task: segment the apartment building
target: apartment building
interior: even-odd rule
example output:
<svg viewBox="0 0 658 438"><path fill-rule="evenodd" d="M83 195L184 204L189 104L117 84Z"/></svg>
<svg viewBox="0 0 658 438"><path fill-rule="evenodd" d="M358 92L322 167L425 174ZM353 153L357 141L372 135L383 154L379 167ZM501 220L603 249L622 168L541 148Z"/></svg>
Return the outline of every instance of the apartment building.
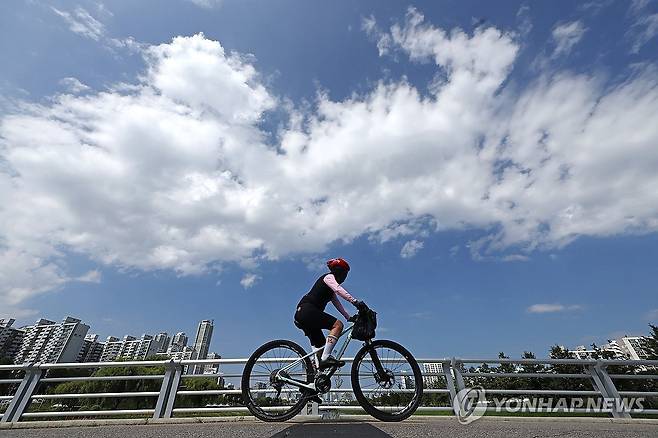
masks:
<svg viewBox="0 0 658 438"><path fill-rule="evenodd" d="M14 361L21 347L25 333L23 330L12 327L15 321L14 319L0 319L0 359L5 358Z"/></svg>
<svg viewBox="0 0 658 438"><path fill-rule="evenodd" d="M98 341L99 336L96 334L89 334L85 336L85 337L80 351L77 358L77 362L100 362L105 344Z"/></svg>
<svg viewBox="0 0 658 438"><path fill-rule="evenodd" d="M15 363L37 362L46 363L69 362L76 362L89 327L76 318L67 317L60 323L40 318L34 325L26 327L23 341L15 359Z"/></svg>

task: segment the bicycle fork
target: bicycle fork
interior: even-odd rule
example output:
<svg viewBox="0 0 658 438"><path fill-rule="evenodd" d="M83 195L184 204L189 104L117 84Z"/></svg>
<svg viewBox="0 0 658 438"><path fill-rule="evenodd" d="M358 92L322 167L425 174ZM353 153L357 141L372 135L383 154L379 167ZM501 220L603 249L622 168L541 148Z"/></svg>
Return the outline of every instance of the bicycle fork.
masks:
<svg viewBox="0 0 658 438"><path fill-rule="evenodd" d="M365 342L368 353L375 367L376 372L374 376L375 379L378 383L383 382L391 383L391 376L386 370L377 354L376 349L372 345L372 341L370 340L365 341Z"/></svg>

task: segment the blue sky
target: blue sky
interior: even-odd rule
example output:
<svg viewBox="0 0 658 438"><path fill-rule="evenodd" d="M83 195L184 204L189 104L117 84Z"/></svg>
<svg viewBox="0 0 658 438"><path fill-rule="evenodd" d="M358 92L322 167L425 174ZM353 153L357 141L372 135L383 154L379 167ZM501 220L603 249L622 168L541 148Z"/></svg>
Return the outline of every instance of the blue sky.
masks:
<svg viewBox="0 0 658 438"><path fill-rule="evenodd" d="M419 356L518 355L528 349L543 357L551 344L584 345L624 334L643 334L658 318L656 291L658 244L658 88L656 70L658 2L639 1L541 2L330 2L176 1L50 2L6 1L0 7L0 202L0 314L28 323L38 317L79 316L101 336L184 331L192 335L199 319L216 319L213 349L226 357L244 355L271 338L293 338L307 344L291 321L295 304L322 272L324 259L343 256L354 266L345 288L380 312L380 336L400 340Z"/></svg>

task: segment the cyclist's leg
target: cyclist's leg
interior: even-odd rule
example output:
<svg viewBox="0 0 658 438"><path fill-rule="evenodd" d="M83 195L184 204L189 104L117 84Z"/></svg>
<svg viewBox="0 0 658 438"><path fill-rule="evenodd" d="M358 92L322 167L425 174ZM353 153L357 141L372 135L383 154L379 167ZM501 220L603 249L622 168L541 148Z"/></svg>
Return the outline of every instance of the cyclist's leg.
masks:
<svg viewBox="0 0 658 438"><path fill-rule="evenodd" d="M338 321L334 316L322 311L314 306L306 303L299 306L295 315L295 320L297 325L302 328L311 341L312 345L317 348L324 347L323 353L319 359L325 361L330 354L343 328L342 322ZM329 336L326 341L321 329L330 330Z"/></svg>
<svg viewBox="0 0 658 438"><path fill-rule="evenodd" d="M323 313L313 306L303 305L297 308L294 319L295 325L302 330L309 339L312 346L316 348L322 348L325 344L325 337L322 331L322 327L318 323L318 318L317 320L318 313Z"/></svg>
<svg viewBox="0 0 658 438"><path fill-rule="evenodd" d="M331 356L332 351L343 328L343 324L333 316L319 310L314 316L315 325L331 331L327 337L320 360L320 370L333 367L342 367L346 362L337 360Z"/></svg>
<svg viewBox="0 0 658 438"><path fill-rule="evenodd" d="M329 334L327 337L323 352L320 360L326 360L331 353L343 329L343 324L339 319L334 318L335 321L332 326Z"/></svg>

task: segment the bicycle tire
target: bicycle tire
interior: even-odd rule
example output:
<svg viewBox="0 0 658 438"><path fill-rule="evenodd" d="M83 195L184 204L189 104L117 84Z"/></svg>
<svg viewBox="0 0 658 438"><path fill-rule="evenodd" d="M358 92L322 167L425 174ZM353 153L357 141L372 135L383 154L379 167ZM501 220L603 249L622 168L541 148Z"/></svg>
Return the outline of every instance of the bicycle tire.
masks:
<svg viewBox="0 0 658 438"><path fill-rule="evenodd" d="M294 351L302 357L308 354L301 346L294 342L286 340L274 340L264 344L253 353L248 360L244 368L241 381L241 389L244 404L255 417L263 421L270 422L279 422L288 420L292 418L300 412L306 404L306 400L301 399L288 410L281 414L277 415L271 412L267 412L260 408L254 401L251 396L250 387L250 379L253 368L257 361L264 353L277 347L281 347L288 348ZM314 377L312 364L308 357L304 361L307 373L307 382L312 382Z"/></svg>
<svg viewBox="0 0 658 438"><path fill-rule="evenodd" d="M413 414L421 403L423 390L423 385L422 374L419 366L416 360L410 352L401 345L393 341L387 340L377 340L363 346L358 352L355 357L352 365L351 374L352 388L357 400L361 406L368 414L381 421L388 422L398 422L407 418ZM407 360L413 372L414 377L415 389L411 404L406 407L403 411L396 413L392 413L381 410L374 406L364 394L359 381L359 366L371 348L375 348L382 347L389 348L395 351Z"/></svg>

